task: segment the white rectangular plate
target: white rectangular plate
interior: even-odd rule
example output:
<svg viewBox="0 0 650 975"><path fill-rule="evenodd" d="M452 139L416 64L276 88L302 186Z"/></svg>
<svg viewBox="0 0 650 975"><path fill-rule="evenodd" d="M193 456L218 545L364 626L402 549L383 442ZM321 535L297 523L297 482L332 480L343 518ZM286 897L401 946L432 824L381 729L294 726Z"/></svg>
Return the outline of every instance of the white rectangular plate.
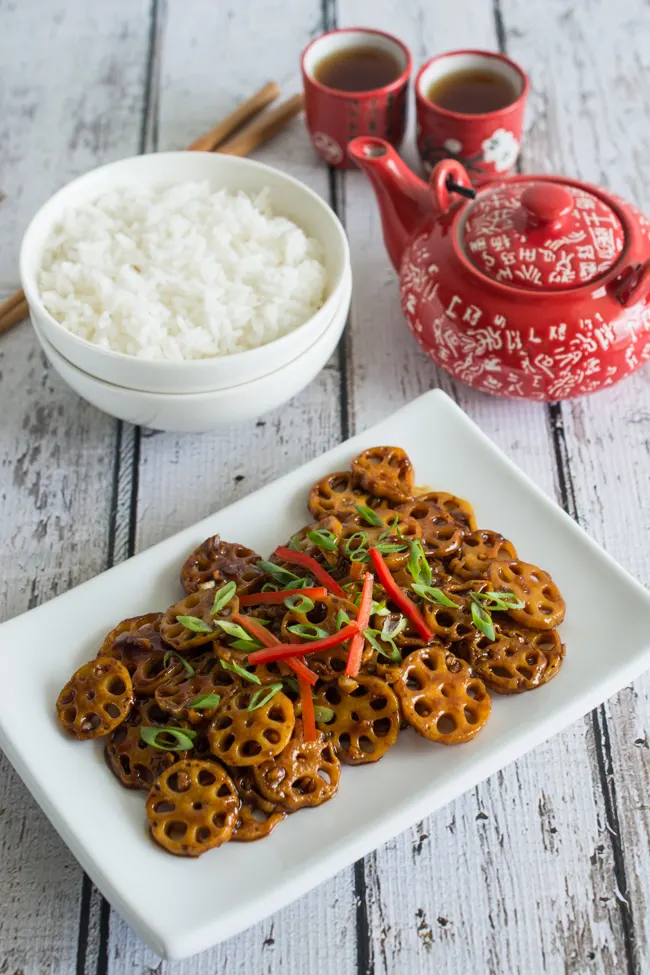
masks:
<svg viewBox="0 0 650 975"><path fill-rule="evenodd" d="M163 957L180 958L198 952L262 919L565 727L650 667L650 596L502 454L446 395L436 390L417 399L385 421L263 489L54 600L0 626L0 651L12 664L4 668L0 710L0 744L38 802L99 889L148 944ZM408 732L378 765L344 769L338 796L324 806L292 816L265 841L251 845L229 844L196 860L176 859L154 846L146 833L143 795L121 789L103 762L100 748L71 740L58 728L53 707L60 688L79 665L95 655L102 637L121 618L165 608L179 597L178 571L188 552L215 531L267 554L307 521L306 499L309 486L330 471L345 469L355 454L375 444L393 444L405 447L415 465L416 483L456 493L474 503L479 526L498 530L513 541L521 557L550 571L567 600L567 618L561 629L568 653L560 675L551 684L526 695L494 699L493 715L476 741L452 748L434 745ZM27 672L15 664L24 648ZM25 711L25 681L29 686L29 715Z"/></svg>

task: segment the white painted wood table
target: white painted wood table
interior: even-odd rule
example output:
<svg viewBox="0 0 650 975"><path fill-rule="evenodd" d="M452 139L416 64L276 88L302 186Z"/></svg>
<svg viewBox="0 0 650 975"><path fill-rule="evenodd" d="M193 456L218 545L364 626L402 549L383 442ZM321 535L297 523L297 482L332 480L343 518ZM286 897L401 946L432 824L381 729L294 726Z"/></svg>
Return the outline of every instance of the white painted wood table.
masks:
<svg viewBox="0 0 650 975"><path fill-rule="evenodd" d="M6 761L0 758L0 971L1 975L163 973L366 975L445 973L650 973L650 679L646 677L530 755L261 924L186 963L161 964L99 896ZM248 426L213 435L180 436L130 428L84 404L48 369L27 323L0 339L0 449L2 616L8 618L61 592L255 489L376 421L430 387L442 386L514 460L643 583L650 582L650 372L648 368L607 393L561 405L544 406L490 399L454 383L421 354L404 326L371 192L361 173L334 175L316 163L300 119L257 155L306 181L338 210L350 237L354 278L353 312L340 348L317 380L285 408ZM472 46L505 50L526 67L532 78L523 166L526 171L558 171L609 186L650 211L650 9L643 0L373 0L109 0L0 0L0 262L0 297L15 289L20 236L36 207L68 179L102 162L144 151L183 147L269 78L295 88L299 51L311 37L332 26L364 23L392 30L410 45L416 63L441 50Z"/></svg>

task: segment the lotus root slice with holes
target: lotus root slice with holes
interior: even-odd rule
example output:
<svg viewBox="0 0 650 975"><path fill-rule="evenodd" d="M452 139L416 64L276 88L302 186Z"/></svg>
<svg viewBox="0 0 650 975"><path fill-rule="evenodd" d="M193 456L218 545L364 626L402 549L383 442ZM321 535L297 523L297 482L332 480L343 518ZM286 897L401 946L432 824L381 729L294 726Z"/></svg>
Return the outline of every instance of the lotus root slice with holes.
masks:
<svg viewBox="0 0 650 975"><path fill-rule="evenodd" d="M149 793L146 805L148 822L153 840L176 856L197 857L229 840L237 823L240 801L234 784L224 769L218 763L193 759L181 759L165 770L155 781Z"/></svg>
<svg viewBox="0 0 650 975"><path fill-rule="evenodd" d="M245 687L231 695L215 716L208 729L208 738L212 754L227 764L235 766L254 766L274 757L282 751L289 741L295 724L294 706L287 696L279 691L263 705L253 710L247 710L253 701L253 696L260 687Z"/></svg>
<svg viewBox="0 0 650 975"><path fill-rule="evenodd" d="M459 659L442 647L431 645L408 655L402 664L400 680L393 686L402 706L402 712L409 725L419 734L432 741L450 745L469 741L479 733L489 718L491 707L491 701L483 682L474 676L467 663Z"/></svg>
<svg viewBox="0 0 650 975"><path fill-rule="evenodd" d="M474 532L477 527L473 506L467 501L452 494L441 491L428 491L422 494L417 493L416 500L431 503L445 510L459 525L465 532Z"/></svg>
<svg viewBox="0 0 650 975"><path fill-rule="evenodd" d="M356 506L361 505L371 507L382 506L386 507L385 500L369 498L368 494L354 485L352 475L349 471L331 473L312 486L309 493L308 506L310 512L315 519L321 519L332 516L341 521L350 515L356 513Z"/></svg>
<svg viewBox="0 0 650 975"><path fill-rule="evenodd" d="M519 623L532 629L550 630L558 626L564 619L566 607L565 602L557 586L548 573L534 565L521 561L513 560L508 562L498 563L491 566L488 573L489 579L496 591L503 590L511 592L524 603L524 608L508 610L508 615Z"/></svg>
<svg viewBox="0 0 650 975"><path fill-rule="evenodd" d="M125 788L149 790L158 776L171 765L188 754L186 751L167 751L148 744L141 737L142 726L163 728L172 724L170 717L161 710L152 698L146 701L135 703L126 720L113 731L106 741L105 750L105 759L109 768Z"/></svg>
<svg viewBox="0 0 650 975"><path fill-rule="evenodd" d="M398 701L393 691L385 682L375 677L363 675L354 679L347 690L340 682L326 684L315 693L315 704L334 711L332 720L317 722L319 729L330 734L338 757L344 763L354 765L378 761L397 740L400 722Z"/></svg>
<svg viewBox="0 0 650 975"><path fill-rule="evenodd" d="M484 682L488 688L502 694L517 694L532 690L546 683L556 675L561 665L562 656L554 650L545 651L539 646L501 630L497 627L494 642L481 635L475 642L471 657L472 669Z"/></svg>
<svg viewBox="0 0 650 975"><path fill-rule="evenodd" d="M478 530L466 535L456 555L451 559L450 566L452 572L461 580L485 579L490 564L496 560L509 560L517 558L516 550L511 542L498 533L487 530Z"/></svg>
<svg viewBox="0 0 650 975"><path fill-rule="evenodd" d="M58 719L64 729L79 739L86 740L110 734L126 717L133 703L133 692L131 679L127 670L119 661L109 657L98 657L79 668L62 689L56 704Z"/></svg>
<svg viewBox="0 0 650 975"><path fill-rule="evenodd" d="M338 788L340 776L340 763L334 751L332 744L324 734L320 733L315 741L304 741L302 720L297 720L291 740L282 752L274 759L253 768L253 777L258 791L265 797L287 812L293 812L307 806L318 806L332 798Z"/></svg>
<svg viewBox="0 0 650 975"><path fill-rule="evenodd" d="M381 446L368 449L353 459L351 466L354 483L370 494L386 499L395 504L403 503L411 499L413 492L414 474L411 462L405 451L400 447Z"/></svg>
<svg viewBox="0 0 650 975"><path fill-rule="evenodd" d="M464 530L455 520L452 515L432 502L428 502L421 499L415 499L399 506L395 509L401 518L414 519L419 525L422 543L426 555L438 559L445 559L455 554L461 545L464 535Z"/></svg>
<svg viewBox="0 0 650 975"><path fill-rule="evenodd" d="M237 595L242 595L256 590L263 580L264 572L256 566L261 557L254 551L242 545L223 541L218 534L207 539L188 557L181 570L181 583L186 593L201 591L214 591L229 582L235 581Z"/></svg>

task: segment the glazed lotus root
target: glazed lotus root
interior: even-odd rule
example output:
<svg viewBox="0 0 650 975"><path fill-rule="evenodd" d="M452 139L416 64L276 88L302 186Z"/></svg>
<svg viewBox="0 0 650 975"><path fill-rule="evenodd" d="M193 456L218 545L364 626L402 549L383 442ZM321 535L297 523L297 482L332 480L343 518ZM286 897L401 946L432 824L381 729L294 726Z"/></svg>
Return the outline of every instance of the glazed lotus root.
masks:
<svg viewBox="0 0 650 975"><path fill-rule="evenodd" d="M168 767L155 781L148 796L146 806L150 830L154 840L171 853L178 856L197 857L229 840L237 823L240 803L234 784L224 769L217 762L183 759Z"/></svg>
<svg viewBox="0 0 650 975"><path fill-rule="evenodd" d="M342 688L339 683L330 683L320 688L315 694L315 704L332 710L335 714L330 721L317 721L319 730L330 733L337 755L343 763L354 765L378 761L397 740L400 722L398 702L394 693L384 681L372 676L360 676L353 681L357 686L350 690Z"/></svg>
<svg viewBox="0 0 650 975"><path fill-rule="evenodd" d="M105 758L108 766L125 788L150 790L155 779L166 769L188 753L184 751L166 751L148 744L142 738L140 732L143 725L163 728L170 723L170 717L161 710L153 699L149 699L135 704L126 719L112 733L106 741Z"/></svg>
<svg viewBox="0 0 650 975"><path fill-rule="evenodd" d="M309 511L315 519L321 519L332 516L341 521L350 515L357 514L356 505L364 505L372 508L381 507L386 507L387 503L383 500L369 498L367 493L360 490L353 482L353 478L351 472L336 472L328 475L312 487L309 494L308 505Z"/></svg>
<svg viewBox="0 0 650 975"><path fill-rule="evenodd" d="M192 661L192 666L195 671L194 676L188 676L184 669L173 678L160 686L156 691L156 701L162 711L177 720L188 721L192 726L213 718L218 707L240 682L236 675L222 668L218 657L211 651ZM209 695L217 695L219 701L212 707L193 708L192 703Z"/></svg>
<svg viewBox="0 0 650 975"><path fill-rule="evenodd" d="M414 474L410 459L404 450L398 447L373 447L358 455L352 462L351 467L354 483L367 492L397 504L410 500L413 492Z"/></svg>
<svg viewBox="0 0 650 975"><path fill-rule="evenodd" d="M223 542L218 534L207 539L188 557L181 571L181 583L185 591L189 593L206 590L213 590L232 580L236 583L238 596L253 591L263 579L264 573L256 566L261 557L252 550L240 544Z"/></svg>
<svg viewBox="0 0 650 975"><path fill-rule="evenodd" d="M396 507L396 511L402 517L415 520L419 526L424 550L426 555L441 559L447 558L456 553L464 537L464 531L451 515L431 502L416 499Z"/></svg>
<svg viewBox="0 0 650 975"><path fill-rule="evenodd" d="M495 642L482 637L477 640L472 655L472 668L490 689L503 694L516 694L535 689L551 680L557 674L562 662L561 641L548 640L546 650L516 634L504 632L497 628ZM540 634L546 631L536 631Z"/></svg>
<svg viewBox="0 0 650 975"><path fill-rule="evenodd" d="M294 706L285 694L279 691L262 706L248 711L258 687L242 688L231 695L219 709L208 730L208 738L212 754L226 763L235 766L255 766L279 754L289 742L295 723Z"/></svg>
<svg viewBox="0 0 650 975"><path fill-rule="evenodd" d="M316 531L326 532L334 536L337 542L342 533L342 525L338 518L333 516L329 516L320 519L313 523L306 526L292 536L291 542L294 547L328 566L335 566L338 561L337 549L331 550L321 547L308 537L308 533Z"/></svg>
<svg viewBox="0 0 650 975"><path fill-rule="evenodd" d="M396 551L384 550L382 554L388 568L392 571L396 571L407 563L410 552L410 542L421 535L420 524L416 519L404 516L396 520L396 513L391 510L376 512L384 522L382 526L372 526L357 512L344 520L339 543L339 552L344 558L358 558L372 547L379 545L395 547Z"/></svg>
<svg viewBox="0 0 650 975"><path fill-rule="evenodd" d="M469 502L452 494L441 491L432 491L422 494L418 494L416 500L427 503L431 503L442 509L454 519L462 529L468 532L476 531L477 526L473 508Z"/></svg>
<svg viewBox="0 0 650 975"><path fill-rule="evenodd" d="M465 536L457 555L451 560L450 567L453 573L463 580L481 579L485 577L490 564L496 560L508 560L517 558L516 550L511 542L498 533L486 530L477 530Z"/></svg>
<svg viewBox="0 0 650 975"><path fill-rule="evenodd" d="M215 619L226 619L238 610L239 603L236 597L220 610L217 617L211 616L215 595L213 589L189 594L168 609L163 615L161 623L161 635L166 642L183 654L221 637L222 631L215 624ZM194 617L210 629L204 632L190 629L177 619L180 616Z"/></svg>
<svg viewBox="0 0 650 975"><path fill-rule="evenodd" d="M340 612L345 612L351 621L357 617L357 608L353 602L333 595L314 601L314 608L307 615L293 610L286 611L282 621L280 639L284 642L293 642L297 637L288 629L291 625L312 625L320 627L329 633L334 633L338 629L337 618ZM324 680L332 680L344 672L347 663L349 646L347 642L309 654L308 663L311 670ZM371 647L366 643L362 652L362 666L370 656Z"/></svg>
<svg viewBox="0 0 650 975"><path fill-rule="evenodd" d="M148 649L160 649L160 640L159 631L162 614L158 613L151 613L145 615L123 620L112 630L106 636L101 646L97 656L108 655L110 650L119 637L123 639L126 634L139 639L151 641Z"/></svg>
<svg viewBox="0 0 650 975"><path fill-rule="evenodd" d="M59 721L64 729L79 739L86 740L109 734L125 719L133 703L133 693L131 679L127 670L119 661L108 657L99 657L80 667L62 689L56 704Z"/></svg>
<svg viewBox="0 0 650 975"><path fill-rule="evenodd" d="M297 719L291 741L275 760L263 763L253 768L253 778L258 791L266 798L288 812L293 812L305 806L317 806L331 799L338 789L340 774L340 764L332 746L325 735L319 734L317 740L312 742L304 741L302 721Z"/></svg>
<svg viewBox="0 0 650 975"><path fill-rule="evenodd" d="M491 566L488 573L489 580L497 591L501 589L512 592L516 597L524 602L524 608L509 610L509 615L518 622L530 628L546 630L555 628L564 620L566 605L558 588L548 573L529 563L514 560L509 562L499 563Z"/></svg>
<svg viewBox="0 0 650 975"><path fill-rule="evenodd" d="M472 620L470 600L467 598L448 589L442 591L446 597L456 604L456 608L449 607L438 603L425 602L422 608L425 620L441 642L457 643L472 638L475 632L475 628Z"/></svg>
<svg viewBox="0 0 650 975"><path fill-rule="evenodd" d="M129 672L136 697L148 697L153 696L157 688L184 671L178 657L173 654L166 658L166 650L161 641L159 650L151 649L151 640L141 639L127 632L120 635L105 655L119 660Z"/></svg>
<svg viewBox="0 0 650 975"><path fill-rule="evenodd" d="M484 726L490 714L491 700L482 681L473 675L467 663L459 659L440 646L430 645L409 655L403 662L400 679L395 685L395 691L400 701L404 718L417 733L430 740L450 745L466 742L475 737Z"/></svg>

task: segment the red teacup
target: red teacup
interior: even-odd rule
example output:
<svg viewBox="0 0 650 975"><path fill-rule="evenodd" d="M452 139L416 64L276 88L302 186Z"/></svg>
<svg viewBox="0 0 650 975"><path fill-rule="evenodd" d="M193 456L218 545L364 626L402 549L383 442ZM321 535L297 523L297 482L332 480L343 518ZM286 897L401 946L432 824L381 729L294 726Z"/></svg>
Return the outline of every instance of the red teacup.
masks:
<svg viewBox="0 0 650 975"><path fill-rule="evenodd" d="M403 137L406 123L406 96L413 62L408 48L396 38L384 32L363 28L347 28L330 32L311 42L303 52L301 63L305 95L306 122L314 148L326 163L340 169L354 167L354 161L348 156L347 143L356 136L367 135L382 137L398 148ZM318 68L326 59L337 53L362 47L376 50L391 55L397 63L400 74L384 86L362 91L349 91L327 86L317 79Z"/></svg>
<svg viewBox="0 0 650 975"><path fill-rule="evenodd" d="M525 105L529 87L527 75L516 63L501 54L475 50L462 50L439 55L426 62L417 74L415 85L417 120L417 147L427 173L442 159L457 159L467 170L473 183L478 185L507 175L513 170L519 154ZM482 72L503 79L511 88L512 100L503 107L479 113L451 110L434 103L428 96L432 86L440 85L442 79L450 80L459 72Z"/></svg>

